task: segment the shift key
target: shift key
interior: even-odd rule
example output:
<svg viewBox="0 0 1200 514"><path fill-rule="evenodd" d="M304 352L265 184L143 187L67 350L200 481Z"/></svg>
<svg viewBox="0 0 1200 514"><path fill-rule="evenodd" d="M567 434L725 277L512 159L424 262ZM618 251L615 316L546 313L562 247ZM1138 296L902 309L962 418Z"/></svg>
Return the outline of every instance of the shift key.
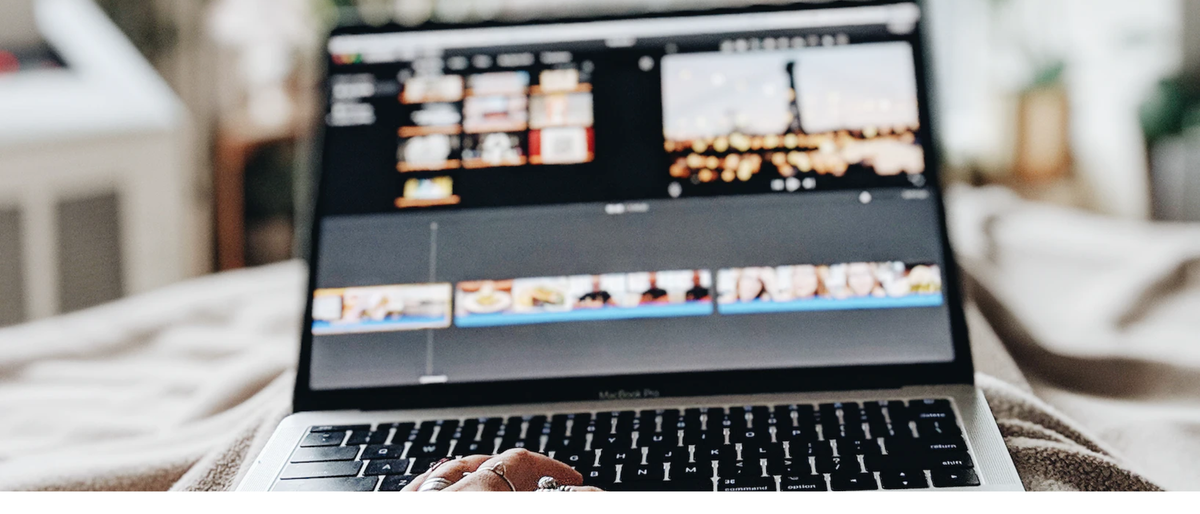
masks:
<svg viewBox="0 0 1200 514"><path fill-rule="evenodd" d="M973 467L973 462L967 452L958 452L949 451L932 453L927 458L927 469L962 468L969 468Z"/></svg>
<svg viewBox="0 0 1200 514"><path fill-rule="evenodd" d="M284 469L279 479L321 478L330 477L340 477L357 476L363 465L363 461L336 461L334 462L320 462L289 464Z"/></svg>

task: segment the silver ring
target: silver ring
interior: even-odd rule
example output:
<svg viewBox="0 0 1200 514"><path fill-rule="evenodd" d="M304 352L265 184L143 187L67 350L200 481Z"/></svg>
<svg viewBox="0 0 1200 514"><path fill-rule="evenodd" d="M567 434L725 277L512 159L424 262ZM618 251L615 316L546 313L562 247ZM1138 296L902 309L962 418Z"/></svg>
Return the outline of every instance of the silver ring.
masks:
<svg viewBox="0 0 1200 514"><path fill-rule="evenodd" d="M498 462L495 464L485 468L479 468L493 473L505 481L512 491L517 491L516 487L506 475L506 465L502 462Z"/></svg>
<svg viewBox="0 0 1200 514"><path fill-rule="evenodd" d="M432 477L424 481L418 489L418 492L434 492L443 490L454 484L447 479L440 477Z"/></svg>
<svg viewBox="0 0 1200 514"><path fill-rule="evenodd" d="M539 479L536 491L541 492L574 492L575 490L573 486L565 485L560 484L555 478L548 476L544 476Z"/></svg>

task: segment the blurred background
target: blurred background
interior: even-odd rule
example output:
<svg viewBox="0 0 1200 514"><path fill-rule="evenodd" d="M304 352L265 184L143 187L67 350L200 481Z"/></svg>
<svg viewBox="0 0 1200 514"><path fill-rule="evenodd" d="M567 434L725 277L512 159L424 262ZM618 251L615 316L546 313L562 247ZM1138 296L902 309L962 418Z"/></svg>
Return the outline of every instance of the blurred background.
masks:
<svg viewBox="0 0 1200 514"><path fill-rule="evenodd" d="M0 326L76 310L210 272L265 264L304 255L314 172L312 159L321 103L321 48L327 30L339 24L448 22L690 8L748 3L734 0L0 0ZM929 0L927 34L933 41L934 105L945 182L1000 185L1029 200L1064 205L1127 220L1200 221L1200 131L1200 29L1200 2L1163 0Z"/></svg>

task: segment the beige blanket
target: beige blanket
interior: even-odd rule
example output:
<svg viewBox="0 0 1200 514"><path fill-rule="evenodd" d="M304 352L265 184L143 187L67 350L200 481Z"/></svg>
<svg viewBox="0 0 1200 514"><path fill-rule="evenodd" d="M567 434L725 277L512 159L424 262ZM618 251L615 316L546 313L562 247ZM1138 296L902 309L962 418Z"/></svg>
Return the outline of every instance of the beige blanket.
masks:
<svg viewBox="0 0 1200 514"><path fill-rule="evenodd" d="M1200 225L1119 221L1076 211L1024 202L1003 188L962 189L951 191L949 208L951 232L975 302L1028 379L1035 394L1079 422L1122 457L1124 463L1165 488L1199 490L1200 485L1200 383Z"/></svg>
<svg viewBox="0 0 1200 514"><path fill-rule="evenodd" d="M0 489L219 490L232 488L289 407L302 305L304 271L300 262L211 276L82 312L0 331ZM1153 309L1134 312L1145 348L1101 338L1079 315L1112 305L1063 314L1045 306L1030 311L1007 304L1031 300L985 284L975 288L983 310L969 309L979 382L995 412L1023 480L1029 489L1111 489L1200 488L1192 463L1197 461L1200 436L1196 423L1194 367L1158 352L1169 349L1154 330L1172 331ZM1005 208L985 216L978 208L955 217L970 220L956 225L956 230L971 235L971 227L996 226L994 214L1019 217L1037 209L1003 198L985 203ZM1051 306L1088 296L1061 285L1037 292L1036 300ZM992 267L971 265L979 285L1007 278L1008 270L994 263ZM1067 249L1043 258L1065 268L1096 260ZM1077 214L1038 212L1042 219L1064 223L1060 230L1076 230ZM1018 233L982 246L992 250L1021 244ZM957 198L978 207L986 193L960 190ZM1075 316L1058 331L1045 329L1057 315ZM1138 269L1139 277L1161 285L1162 277ZM1137 231L1135 236L1156 240L1166 237ZM1161 273L1179 272L1163 260ZM1018 362L1010 358L1000 340L1014 350ZM999 338L990 330L988 321L999 324ZM1112 234L1102 228L1095 233L1099 240ZM1068 411L1083 422L1073 421L1059 409ZM1121 275L1122 265L1116 262L1113 275ZM1128 327L1131 313L1118 318ZM1124 382L1131 384L1129 390L1111 385ZM1102 227L1108 222L1082 217ZM1138 374L1152 368L1153 378ZM1099 381L1091 373L1107 373ZM1036 378L1028 383L1022 371Z"/></svg>

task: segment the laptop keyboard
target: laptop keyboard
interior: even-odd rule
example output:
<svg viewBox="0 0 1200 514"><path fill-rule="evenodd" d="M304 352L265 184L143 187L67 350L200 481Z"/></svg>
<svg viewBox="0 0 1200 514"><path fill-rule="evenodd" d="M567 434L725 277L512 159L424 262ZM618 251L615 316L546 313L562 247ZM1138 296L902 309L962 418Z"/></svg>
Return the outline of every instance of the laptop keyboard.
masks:
<svg viewBox="0 0 1200 514"><path fill-rule="evenodd" d="M836 491L976 486L980 483L954 411L946 398L907 401L863 402L593 412L485 418L450 419L363 425L310 427L274 485L273 490L323 490L398 491L440 458L495 453L522 447L566 463L583 474L585 484L616 491Z"/></svg>

